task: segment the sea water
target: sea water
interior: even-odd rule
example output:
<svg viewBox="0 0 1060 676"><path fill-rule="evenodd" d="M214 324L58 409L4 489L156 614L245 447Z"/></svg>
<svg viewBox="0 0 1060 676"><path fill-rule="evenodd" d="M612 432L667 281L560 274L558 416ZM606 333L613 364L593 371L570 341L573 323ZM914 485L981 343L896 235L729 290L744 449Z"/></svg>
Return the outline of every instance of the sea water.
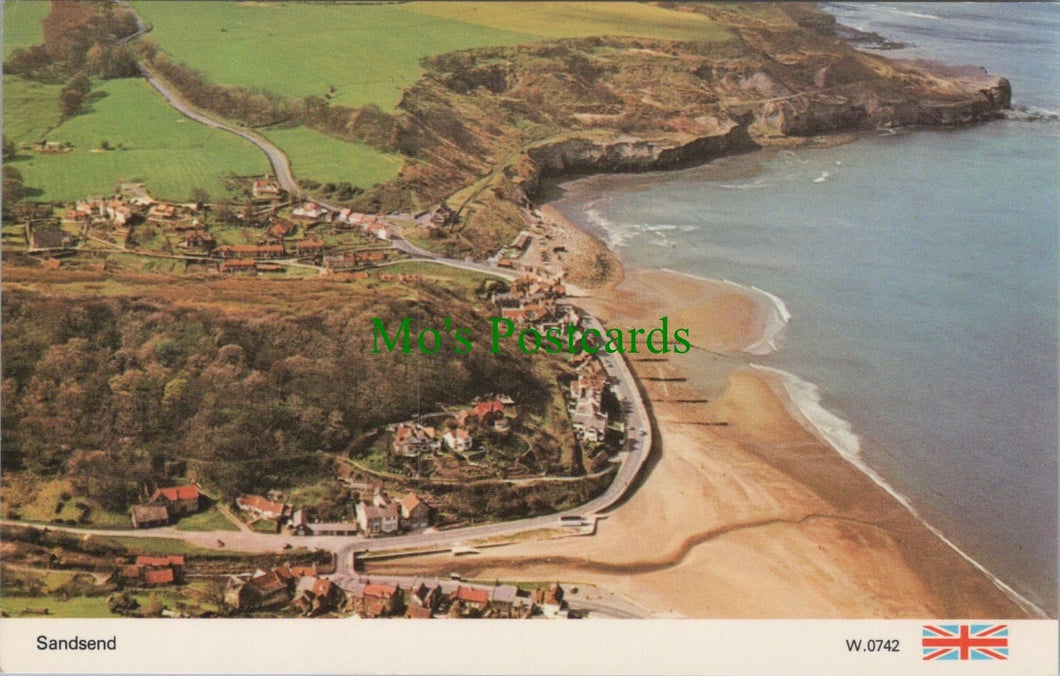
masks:
<svg viewBox="0 0 1060 676"><path fill-rule="evenodd" d="M1052 112L1060 109L1060 6L1053 4L857 4L825 5L842 22L911 45L888 55L982 66L1012 81L1015 106L1030 113L959 129L881 131L846 145L822 150L760 151L677 173L596 177L566 184L554 205L572 220L602 235L626 262L739 282L780 296L792 316L775 351L752 361L790 374L789 388L804 408L827 426L829 439L907 500L924 520L1000 580L1054 618L1057 611L1058 338L1058 243L1060 163L1060 125Z"/></svg>

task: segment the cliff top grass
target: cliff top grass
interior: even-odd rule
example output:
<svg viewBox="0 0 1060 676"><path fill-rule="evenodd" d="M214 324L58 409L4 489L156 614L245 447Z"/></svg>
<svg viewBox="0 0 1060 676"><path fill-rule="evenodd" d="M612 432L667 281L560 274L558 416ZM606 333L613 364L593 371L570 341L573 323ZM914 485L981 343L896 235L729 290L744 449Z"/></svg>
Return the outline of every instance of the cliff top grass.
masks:
<svg viewBox="0 0 1060 676"><path fill-rule="evenodd" d="M4 58L17 49L30 47L41 43L43 39L41 20L49 13L51 7L49 2L17 0L5 2L3 8L3 54Z"/></svg>
<svg viewBox="0 0 1060 676"><path fill-rule="evenodd" d="M134 2L134 9L153 27L149 36L174 59L204 73L211 82L271 90L291 97L324 96L333 85L333 103L354 106L372 103L391 112L400 100L402 92L419 78L421 57L484 46L521 44L559 38L617 35L679 40L726 40L730 35L706 16L634 3L490 3L438 2L385 5L210 2Z"/></svg>
<svg viewBox="0 0 1060 676"><path fill-rule="evenodd" d="M380 152L365 144L347 142L305 127L275 128L258 130L261 134L283 149L289 159L293 173L300 178L308 178L321 182L337 182L346 181L363 188L368 188L378 183L383 183L395 177L404 160L397 155Z"/></svg>
<svg viewBox="0 0 1060 676"><path fill-rule="evenodd" d="M193 188L202 187L215 197L227 194L221 178L227 174L262 175L270 171L266 157L253 145L230 134L194 123L176 112L143 80L113 80L102 83L90 94L84 111L53 127L58 119L53 87L6 76L4 126L12 141L35 141L46 134L48 140L72 143L73 152L49 154L23 153L14 164L22 173L26 185L44 191L37 199L71 201L93 194L111 194L117 180L135 180L145 182L150 193L157 198L186 199ZM115 150L98 151L104 140Z"/></svg>

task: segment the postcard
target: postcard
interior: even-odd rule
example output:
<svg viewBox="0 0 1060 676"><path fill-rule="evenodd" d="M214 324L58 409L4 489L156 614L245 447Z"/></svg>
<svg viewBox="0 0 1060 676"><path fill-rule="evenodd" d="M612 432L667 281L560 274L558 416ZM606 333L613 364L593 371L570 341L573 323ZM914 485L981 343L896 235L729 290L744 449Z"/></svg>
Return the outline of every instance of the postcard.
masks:
<svg viewBox="0 0 1060 676"><path fill-rule="evenodd" d="M415 2L10 0L3 3L2 466L0 473L0 669L20 673L942 673L939 662L1001 674L1057 673L1058 235L1060 221L1060 8L1054 3Z"/></svg>

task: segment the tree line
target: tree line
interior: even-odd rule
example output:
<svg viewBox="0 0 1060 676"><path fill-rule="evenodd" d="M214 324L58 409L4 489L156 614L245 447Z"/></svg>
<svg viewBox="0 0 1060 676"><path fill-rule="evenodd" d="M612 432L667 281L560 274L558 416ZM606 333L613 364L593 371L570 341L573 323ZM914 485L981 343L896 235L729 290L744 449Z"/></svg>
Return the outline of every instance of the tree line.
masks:
<svg viewBox="0 0 1060 676"><path fill-rule="evenodd" d="M138 484L147 479L163 481L179 476L196 478L227 499L243 492L261 492L323 475L321 451L343 451L352 438L380 425L432 410L435 402L460 402L491 391L519 392L530 401L548 401L544 387L535 380L528 359L514 354L475 353L461 357L371 354L370 317L453 316L470 323L486 321L444 289L421 291L421 301L409 301L388 287L372 290L372 296L336 305L335 294L305 298L296 309L237 304L195 309L193 302L160 303L138 298L52 297L20 290L6 291L2 298L4 331L2 407L5 470L23 469L44 476L68 475L77 478L86 494L120 510L135 501Z"/></svg>

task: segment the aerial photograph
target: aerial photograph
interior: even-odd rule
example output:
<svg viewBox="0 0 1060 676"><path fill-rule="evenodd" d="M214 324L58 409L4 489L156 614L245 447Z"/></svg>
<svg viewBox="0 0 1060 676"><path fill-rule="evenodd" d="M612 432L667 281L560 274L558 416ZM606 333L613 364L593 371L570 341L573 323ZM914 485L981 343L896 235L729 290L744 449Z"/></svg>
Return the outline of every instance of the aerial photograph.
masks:
<svg viewBox="0 0 1060 676"><path fill-rule="evenodd" d="M0 614L8 624L53 618L348 619L874 619L1053 620L1057 619L1058 225L1060 214L1060 7L1057 3L397 2L6 0L3 7L2 464L0 471ZM1008 641L931 652L925 637L923 659L1006 659ZM60 631L33 650L66 650Z"/></svg>

